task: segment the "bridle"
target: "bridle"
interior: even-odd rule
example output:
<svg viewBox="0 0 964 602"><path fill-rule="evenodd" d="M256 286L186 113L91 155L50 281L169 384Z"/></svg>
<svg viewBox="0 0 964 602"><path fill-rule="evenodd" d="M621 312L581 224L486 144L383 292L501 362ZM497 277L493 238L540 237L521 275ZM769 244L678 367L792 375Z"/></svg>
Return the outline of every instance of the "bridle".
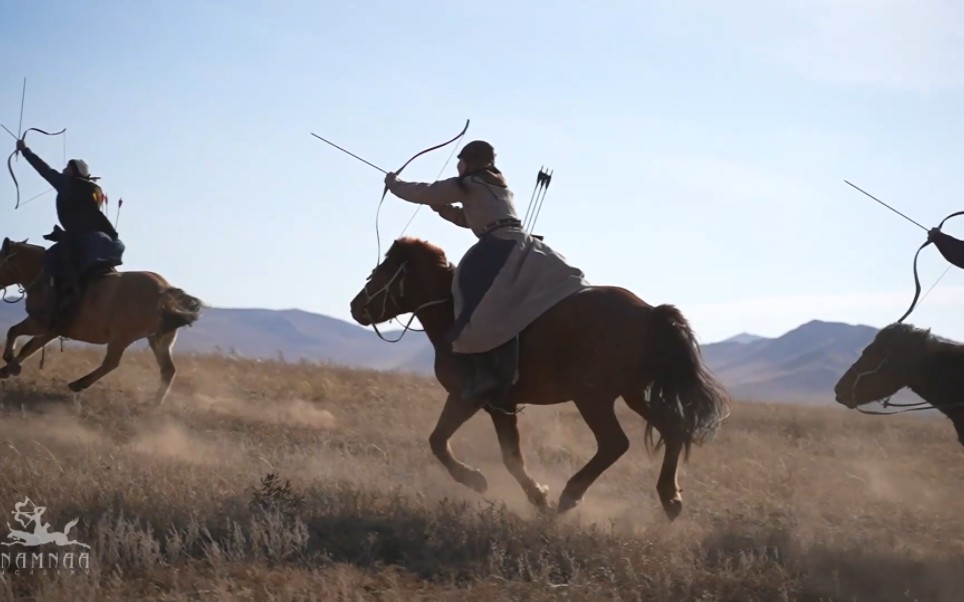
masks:
<svg viewBox="0 0 964 602"><path fill-rule="evenodd" d="M910 403L897 403L891 401L893 394L878 399L872 400L867 403L879 403L883 409L892 408L903 408L899 410L888 412L862 409L861 405L857 405L853 408L863 414L884 416L900 414L915 411L938 410L938 408L929 402L925 401ZM856 400L857 387L862 377L877 374L891 358L889 352L875 368L856 373L854 381L850 388L851 399ZM957 403L941 406L941 408L949 408L964 405L964 402Z"/></svg>
<svg viewBox="0 0 964 602"><path fill-rule="evenodd" d="M870 376L878 373L890 359L890 354L886 354L876 367L872 369L861 371L856 373L853 383L850 388L851 399L857 400L857 388L861 379L866 376ZM891 402L892 394L887 396L873 400L868 403L878 403L884 408L892 407L919 406L930 405L925 402L921 402L913 404L895 404ZM877 415L889 415L903 412L880 412L872 410L863 410L860 405L856 405L855 409L859 412L866 414ZM917 408L921 410L927 408ZM911 410L902 410L905 411L913 411Z"/></svg>
<svg viewBox="0 0 964 602"><path fill-rule="evenodd" d="M375 318L369 310L369 306L379 295L383 296L379 317L385 319L389 301L398 309L403 310L399 300L404 297L405 278L407 272L408 260L402 262L385 284L373 292L369 291L370 281L366 283L362 290L365 295L365 302L362 309L369 320L378 337L385 342L396 343L400 341L409 330L417 330L410 327L419 312L429 307L449 302L449 297L423 303L411 312L411 316L403 328L402 332L398 338L393 340L385 338L379 330ZM398 281L398 287L397 298L392 286Z"/></svg>

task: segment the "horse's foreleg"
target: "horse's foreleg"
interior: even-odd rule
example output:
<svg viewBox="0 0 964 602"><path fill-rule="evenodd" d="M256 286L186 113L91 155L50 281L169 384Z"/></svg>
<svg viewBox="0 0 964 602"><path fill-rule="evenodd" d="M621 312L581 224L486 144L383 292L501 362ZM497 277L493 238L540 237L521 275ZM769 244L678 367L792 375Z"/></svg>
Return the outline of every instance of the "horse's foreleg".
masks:
<svg viewBox="0 0 964 602"><path fill-rule="evenodd" d="M449 442L452 435L479 410L478 404L461 400L456 394L450 394L447 398L434 430L429 437L429 443L433 453L447 470L454 480L480 493L484 493L487 489L487 481L481 471L472 468L462 463L453 456Z"/></svg>
<svg viewBox="0 0 964 602"><path fill-rule="evenodd" d="M156 406L162 405L170 389L176 374L176 367L172 358L171 351L177 336L177 330L158 336L152 336L148 338L148 342L160 369L161 381L155 395L154 400Z"/></svg>
<svg viewBox="0 0 964 602"><path fill-rule="evenodd" d="M120 340L113 338L108 342L106 353L102 361L101 365L88 374L68 384L69 389L76 393L84 390L93 384L98 380L118 367L122 356L126 349L133 341L126 339Z"/></svg>
<svg viewBox="0 0 964 602"><path fill-rule="evenodd" d="M577 473L570 478L560 496L557 510L562 513L574 508L594 481L629 449L629 441L617 419L614 406L615 398L599 397L587 399L575 399L576 406L597 441L597 452Z"/></svg>
<svg viewBox="0 0 964 602"><path fill-rule="evenodd" d="M21 348L15 359L6 366L0 369L0 378L5 370L11 369L11 373L15 376L19 374L21 366L24 361L42 348L58 335L48 332L34 336L25 344ZM13 371L13 367L16 367L16 372Z"/></svg>
<svg viewBox="0 0 964 602"><path fill-rule="evenodd" d="M16 376L20 374L21 368L20 362L22 358L15 358L14 353L16 340L20 337L26 335L40 335L44 334L44 330L38 322L32 317L28 317L22 321L10 327L8 330L2 358L6 362L6 366L0 369L0 378L6 378L10 376Z"/></svg>
<svg viewBox="0 0 964 602"><path fill-rule="evenodd" d="M548 505L547 499L548 487L537 483L527 472L521 448L516 414L506 414L496 410L490 412L500 445L504 464L510 473L522 487L531 503L541 509L546 509Z"/></svg>

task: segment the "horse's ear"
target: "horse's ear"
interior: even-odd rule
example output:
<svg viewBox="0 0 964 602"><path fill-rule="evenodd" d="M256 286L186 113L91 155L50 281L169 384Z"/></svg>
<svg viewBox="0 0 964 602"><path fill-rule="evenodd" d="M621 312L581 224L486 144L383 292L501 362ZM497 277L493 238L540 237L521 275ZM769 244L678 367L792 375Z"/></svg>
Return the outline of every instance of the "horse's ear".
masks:
<svg viewBox="0 0 964 602"><path fill-rule="evenodd" d="M3 244L2 242L2 247L0 247L0 254L5 254L8 249L9 246L11 241L8 237L4 237Z"/></svg>

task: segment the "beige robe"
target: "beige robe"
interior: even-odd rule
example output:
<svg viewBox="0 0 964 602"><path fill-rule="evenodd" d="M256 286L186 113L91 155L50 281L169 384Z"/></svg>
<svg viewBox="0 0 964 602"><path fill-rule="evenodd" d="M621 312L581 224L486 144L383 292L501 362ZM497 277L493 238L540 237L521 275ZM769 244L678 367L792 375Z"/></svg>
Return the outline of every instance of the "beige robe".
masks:
<svg viewBox="0 0 964 602"><path fill-rule="evenodd" d="M472 314L470 320L453 344L453 351L460 353L478 353L490 350L513 338L547 310L565 298L590 286L582 271L568 264L565 258L543 242L533 237L519 225L495 229L489 235L514 242L514 247L502 268ZM389 188L393 194L406 201L429 205L438 210L441 216L454 224L470 229L480 238L495 221L518 218L511 190L491 185L476 177L464 179L467 190L461 190L455 177L429 184L396 180ZM456 270L452 291L455 303L455 317L462 312L463 299L459 284L460 265ZM452 204L461 202L461 208Z"/></svg>

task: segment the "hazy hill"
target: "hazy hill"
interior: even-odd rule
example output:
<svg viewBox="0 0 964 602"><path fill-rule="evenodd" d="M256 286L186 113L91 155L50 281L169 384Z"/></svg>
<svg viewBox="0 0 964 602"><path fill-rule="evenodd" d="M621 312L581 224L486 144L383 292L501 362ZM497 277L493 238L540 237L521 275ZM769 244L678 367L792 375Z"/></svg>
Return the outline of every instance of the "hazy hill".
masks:
<svg viewBox="0 0 964 602"><path fill-rule="evenodd" d="M424 333L412 331L396 344L383 343L372 331L350 322L295 309L283 310L208 308L194 327L182 330L175 351L191 350L254 358L265 358L340 364L348 366L425 373L431 373L434 355ZM703 352L708 364L736 396L746 399L832 403L832 386L877 331L874 327L813 320L773 339L742 333L723 341L704 345ZM4 328L23 317L23 304L0 304L0 325ZM388 339L397 339L400 329L382 331Z"/></svg>
<svg viewBox="0 0 964 602"><path fill-rule="evenodd" d="M707 362L735 396L747 399L785 401L821 401L832 402L834 384L876 334L877 329L867 326L814 320L804 324L776 338L759 338L747 342L725 341L704 346L703 353Z"/></svg>
<svg viewBox="0 0 964 602"><path fill-rule="evenodd" d="M760 336L748 333L741 333L725 340L724 342L747 343L753 342L765 338Z"/></svg>

